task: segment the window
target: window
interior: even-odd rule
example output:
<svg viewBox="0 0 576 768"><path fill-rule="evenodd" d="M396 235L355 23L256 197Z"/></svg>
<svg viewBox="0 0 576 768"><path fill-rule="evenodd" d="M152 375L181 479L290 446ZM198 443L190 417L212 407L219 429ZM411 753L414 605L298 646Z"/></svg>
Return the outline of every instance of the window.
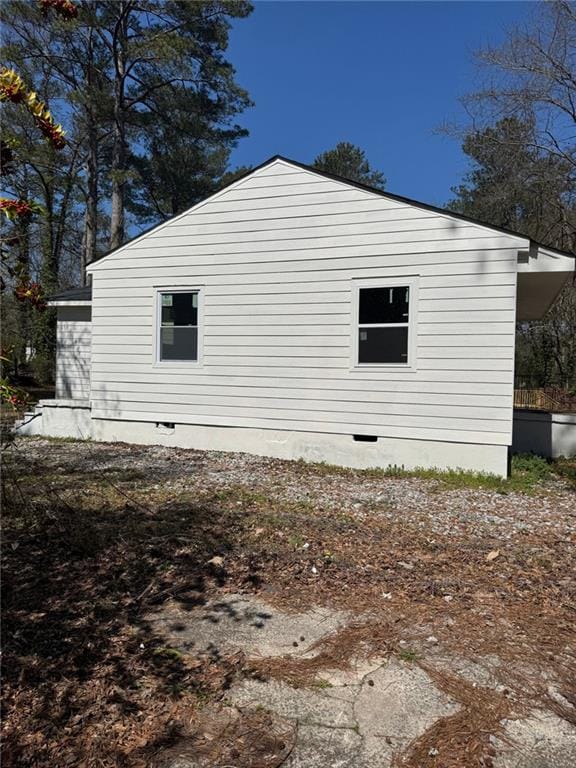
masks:
<svg viewBox="0 0 576 768"><path fill-rule="evenodd" d="M355 365L397 365L409 367L412 363L410 326L414 319L413 305L415 301L416 281L412 277L399 280L394 279L389 282L374 283L373 281L358 285L356 299L356 344Z"/></svg>
<svg viewBox="0 0 576 768"><path fill-rule="evenodd" d="M198 335L199 315L199 290L171 290L158 292L158 352L157 357L158 361L196 362L199 358L199 339Z"/></svg>

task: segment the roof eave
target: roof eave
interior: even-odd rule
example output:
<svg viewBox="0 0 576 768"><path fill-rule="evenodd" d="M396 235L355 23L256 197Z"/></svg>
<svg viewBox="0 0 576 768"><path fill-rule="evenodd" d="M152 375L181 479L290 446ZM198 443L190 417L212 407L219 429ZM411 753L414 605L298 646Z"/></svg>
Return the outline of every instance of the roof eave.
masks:
<svg viewBox="0 0 576 768"><path fill-rule="evenodd" d="M91 306L93 300L48 300L47 305L51 307L68 307L81 306L79 307Z"/></svg>

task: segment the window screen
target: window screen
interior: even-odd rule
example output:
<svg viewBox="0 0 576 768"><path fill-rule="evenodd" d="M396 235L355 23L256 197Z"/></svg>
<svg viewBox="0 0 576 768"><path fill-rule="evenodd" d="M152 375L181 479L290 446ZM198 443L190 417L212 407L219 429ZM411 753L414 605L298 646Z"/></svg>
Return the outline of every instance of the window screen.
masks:
<svg viewBox="0 0 576 768"><path fill-rule="evenodd" d="M160 323L159 346L159 360L164 361L198 361L198 291L188 292L161 292L160 297Z"/></svg>
<svg viewBox="0 0 576 768"><path fill-rule="evenodd" d="M409 312L410 290L408 286L390 286L359 288L358 347L358 364L397 364L408 363Z"/></svg>

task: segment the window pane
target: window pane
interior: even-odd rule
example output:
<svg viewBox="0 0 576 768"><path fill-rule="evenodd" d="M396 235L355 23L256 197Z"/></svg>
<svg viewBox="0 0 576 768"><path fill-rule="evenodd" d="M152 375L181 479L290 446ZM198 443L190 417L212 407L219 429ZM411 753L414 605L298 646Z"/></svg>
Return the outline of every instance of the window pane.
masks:
<svg viewBox="0 0 576 768"><path fill-rule="evenodd" d="M162 327L160 330L161 336L160 341L161 345L160 356L160 360L175 360L194 361L198 359L198 329L195 327Z"/></svg>
<svg viewBox="0 0 576 768"><path fill-rule="evenodd" d="M197 325L198 308L198 292L163 293L161 296L162 325L174 326L193 326Z"/></svg>
<svg viewBox="0 0 576 768"><path fill-rule="evenodd" d="M359 363L408 363L408 327L383 328L359 328Z"/></svg>
<svg viewBox="0 0 576 768"><path fill-rule="evenodd" d="M409 297L409 287L403 286L399 287L365 288L360 289L359 306L359 324L403 323L408 321Z"/></svg>

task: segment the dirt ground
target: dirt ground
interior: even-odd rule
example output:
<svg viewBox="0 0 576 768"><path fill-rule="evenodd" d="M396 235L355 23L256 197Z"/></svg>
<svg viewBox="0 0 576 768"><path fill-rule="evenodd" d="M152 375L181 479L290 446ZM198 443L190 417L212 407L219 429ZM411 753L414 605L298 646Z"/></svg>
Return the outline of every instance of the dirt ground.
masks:
<svg viewBox="0 0 576 768"><path fill-rule="evenodd" d="M537 465L507 484L452 475L440 477L348 470L234 454L32 438L18 440L4 450L3 639L3 760L5 766L169 766L173 768L301 766L406 766L410 768L556 768L576 764L576 468L567 461L556 471Z"/></svg>

